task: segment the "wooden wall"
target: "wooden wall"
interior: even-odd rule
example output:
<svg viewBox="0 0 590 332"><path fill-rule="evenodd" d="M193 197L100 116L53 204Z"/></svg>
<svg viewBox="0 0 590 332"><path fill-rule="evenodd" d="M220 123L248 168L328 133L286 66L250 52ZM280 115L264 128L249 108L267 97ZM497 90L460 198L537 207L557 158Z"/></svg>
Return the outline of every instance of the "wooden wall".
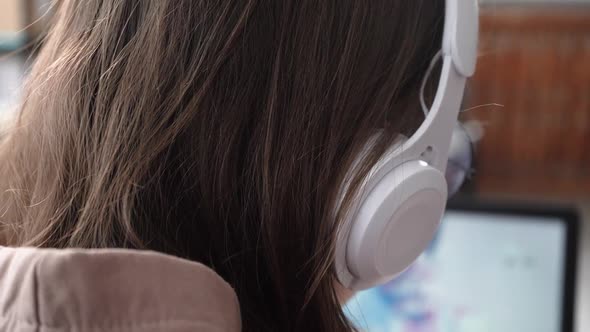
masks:
<svg viewBox="0 0 590 332"><path fill-rule="evenodd" d="M479 145L475 181L475 189L481 193L527 194L553 196L590 196L590 7L580 6L563 9L556 8L491 8L483 11L482 21L481 54L477 74L471 82L467 94L466 107L493 102L503 104L504 108L487 107L465 113L466 117L481 120L487 132Z"/></svg>

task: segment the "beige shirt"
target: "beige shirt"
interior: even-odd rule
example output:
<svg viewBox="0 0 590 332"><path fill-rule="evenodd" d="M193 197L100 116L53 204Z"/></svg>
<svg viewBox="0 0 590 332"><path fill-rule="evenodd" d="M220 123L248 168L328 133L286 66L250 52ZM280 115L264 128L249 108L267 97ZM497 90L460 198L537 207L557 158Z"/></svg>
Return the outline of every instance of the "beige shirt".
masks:
<svg viewBox="0 0 590 332"><path fill-rule="evenodd" d="M238 301L233 289L212 270L200 264L152 252L121 250L59 250L18 248L0 248L0 331L19 332L57 332L74 331L111 332L160 331L183 332L193 331L220 332L233 332L241 330L241 321Z"/></svg>

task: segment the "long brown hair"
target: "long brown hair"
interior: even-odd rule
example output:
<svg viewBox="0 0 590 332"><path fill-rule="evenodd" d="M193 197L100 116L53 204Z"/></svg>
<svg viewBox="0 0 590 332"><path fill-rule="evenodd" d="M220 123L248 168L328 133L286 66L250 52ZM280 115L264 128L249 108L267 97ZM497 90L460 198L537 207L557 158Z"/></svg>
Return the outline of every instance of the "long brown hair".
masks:
<svg viewBox="0 0 590 332"><path fill-rule="evenodd" d="M92 248L116 247L158 250L209 265L234 287L241 303L244 331L351 331L336 297L332 260L339 213L334 211L341 184L360 150L376 130L382 132L371 153L354 174L353 189L399 133L410 133L422 119L418 101L419 84L440 43L444 14L444 0L266 0L215 1L201 0L63 0L56 2L55 20L29 77L17 123L0 146L1 229L7 244L62 248L69 247Z"/></svg>

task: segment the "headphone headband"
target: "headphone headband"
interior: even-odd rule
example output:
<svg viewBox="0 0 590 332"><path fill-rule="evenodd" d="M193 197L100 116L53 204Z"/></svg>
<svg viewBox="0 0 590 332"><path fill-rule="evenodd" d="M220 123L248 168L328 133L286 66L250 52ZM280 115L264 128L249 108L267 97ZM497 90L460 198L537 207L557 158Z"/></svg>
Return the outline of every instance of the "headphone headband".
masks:
<svg viewBox="0 0 590 332"><path fill-rule="evenodd" d="M443 39L443 53L452 57L456 68L463 76L470 77L474 74L477 60L477 52L479 29L479 12L477 0L447 0L446 4L445 25Z"/></svg>
<svg viewBox="0 0 590 332"><path fill-rule="evenodd" d="M451 137L456 124L465 88L467 78L472 76L475 71L479 30L479 12L477 0L447 0L442 50L442 59L443 63L437 91L433 104L424 122L412 137L404 144L403 151L398 155L399 161L393 164L399 164L411 160L422 159L440 171L444 172L446 168Z"/></svg>

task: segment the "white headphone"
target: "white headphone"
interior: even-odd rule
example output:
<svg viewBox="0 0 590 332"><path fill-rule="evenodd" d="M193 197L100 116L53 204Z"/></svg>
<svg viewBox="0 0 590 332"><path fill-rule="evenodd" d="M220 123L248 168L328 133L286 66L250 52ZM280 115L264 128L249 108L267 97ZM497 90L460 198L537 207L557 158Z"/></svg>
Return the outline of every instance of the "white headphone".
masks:
<svg viewBox="0 0 590 332"><path fill-rule="evenodd" d="M447 185L444 174L449 156L449 148L457 120L467 78L473 75L476 66L479 25L479 10L477 0L446 0L445 21L442 50L439 54L443 62L438 89L434 102L424 122L413 136L403 143L392 148L366 179L358 199L346 216L339 233L336 248L335 266L340 283L351 290L361 290L387 282L405 270L426 248L436 232L446 205L447 197Z"/></svg>

